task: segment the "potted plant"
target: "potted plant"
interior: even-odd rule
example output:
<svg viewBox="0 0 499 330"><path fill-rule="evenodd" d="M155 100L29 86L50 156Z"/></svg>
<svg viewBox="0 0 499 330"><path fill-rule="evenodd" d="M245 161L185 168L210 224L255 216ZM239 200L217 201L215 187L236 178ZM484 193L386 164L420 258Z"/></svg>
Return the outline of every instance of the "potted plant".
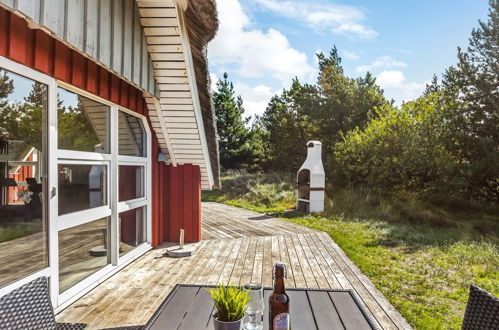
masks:
<svg viewBox="0 0 499 330"><path fill-rule="evenodd" d="M214 304L216 311L214 315L214 326L215 330L238 330L242 329L242 321L247 309L247 305L251 298L249 295L249 290L244 290L238 287L220 284L217 288L208 289Z"/></svg>

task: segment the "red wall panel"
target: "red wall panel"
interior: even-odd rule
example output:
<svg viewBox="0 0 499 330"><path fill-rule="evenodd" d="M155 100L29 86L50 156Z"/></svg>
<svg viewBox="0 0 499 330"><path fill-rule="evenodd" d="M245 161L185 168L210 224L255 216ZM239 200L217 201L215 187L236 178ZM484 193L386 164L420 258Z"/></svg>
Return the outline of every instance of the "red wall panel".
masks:
<svg viewBox="0 0 499 330"><path fill-rule="evenodd" d="M167 241L178 241L180 229L185 229L185 242L196 242L201 240L201 229L200 186L201 182L200 177L200 167L189 164L176 166L167 166L166 174L167 178L166 193L167 203L165 204L168 209L166 212L168 228L166 235Z"/></svg>
<svg viewBox="0 0 499 330"><path fill-rule="evenodd" d="M4 56L72 85L104 98L143 115L147 115L147 108L141 91L114 74L42 31L30 29L26 21L0 7L0 55ZM200 190L200 171L198 166L188 165L173 167L156 161L159 150L157 138L153 132L152 139L152 183L153 247L164 241L178 241L178 233L180 228L184 228L186 232L186 241L199 241L201 237Z"/></svg>

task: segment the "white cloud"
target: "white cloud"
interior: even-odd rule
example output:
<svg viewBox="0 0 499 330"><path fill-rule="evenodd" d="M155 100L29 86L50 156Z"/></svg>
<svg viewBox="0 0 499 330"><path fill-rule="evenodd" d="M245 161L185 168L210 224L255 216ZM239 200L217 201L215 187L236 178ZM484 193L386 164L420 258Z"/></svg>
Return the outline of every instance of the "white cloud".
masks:
<svg viewBox="0 0 499 330"><path fill-rule="evenodd" d="M354 60L359 60L360 58L360 56L356 53L351 51L345 50L342 51L342 56L347 59Z"/></svg>
<svg viewBox="0 0 499 330"><path fill-rule="evenodd" d="M370 64L356 67L356 72L359 73L363 73L369 71L373 72L372 71L376 69L385 68L400 67L404 67L408 66L404 62L396 60L390 56L381 56L383 57L379 57L374 61Z"/></svg>
<svg viewBox="0 0 499 330"><path fill-rule="evenodd" d="M398 105L404 101L409 101L414 99L421 95L425 87L427 82L418 83L416 82L406 82L405 77L402 72L398 71L383 71L378 74L376 80L377 84L381 86L385 91L385 95L394 99Z"/></svg>
<svg viewBox="0 0 499 330"><path fill-rule="evenodd" d="M210 84L211 92L215 91L217 87L216 86L217 83L219 78L218 77L217 75L211 72L209 73L210 79Z"/></svg>
<svg viewBox="0 0 499 330"><path fill-rule="evenodd" d="M376 80L379 85L384 88L389 87L399 87L404 82L405 78L402 72L398 71L383 71L378 75Z"/></svg>
<svg viewBox="0 0 499 330"><path fill-rule="evenodd" d="M263 85L251 86L245 83L240 82L236 82L234 85L236 93L242 97L244 103L245 113L245 117L250 115L254 118L255 114L261 115L264 111L271 97L280 92L278 91L273 91L269 86Z"/></svg>
<svg viewBox="0 0 499 330"><path fill-rule="evenodd" d="M217 66L235 66L235 71L243 78L275 78L285 85L289 84L291 79L296 76L307 81L313 72L313 68L309 65L307 55L293 48L286 37L280 32L272 28L265 31L253 28L250 19L243 10L238 0L226 0L217 2L220 24L217 36L209 45L209 51L211 64Z"/></svg>
<svg viewBox="0 0 499 330"><path fill-rule="evenodd" d="M345 5L339 5L318 1L310 2L306 2L295 0L253 0L264 8L291 19L305 23L311 28L318 32L329 30L336 34L371 39L377 36L377 32L362 23L365 19L365 15L361 11L354 7Z"/></svg>

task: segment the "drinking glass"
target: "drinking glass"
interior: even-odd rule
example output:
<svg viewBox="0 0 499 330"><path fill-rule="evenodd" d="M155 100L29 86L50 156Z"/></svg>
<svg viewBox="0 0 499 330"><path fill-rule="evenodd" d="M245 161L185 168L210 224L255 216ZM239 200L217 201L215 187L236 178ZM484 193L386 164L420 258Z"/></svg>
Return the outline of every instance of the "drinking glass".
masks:
<svg viewBox="0 0 499 330"><path fill-rule="evenodd" d="M244 330L259 330L263 329L263 311L264 307L263 294L263 289L262 285L256 284L247 284L242 287L246 290L249 290L249 295L252 299L248 304L248 306L244 320Z"/></svg>

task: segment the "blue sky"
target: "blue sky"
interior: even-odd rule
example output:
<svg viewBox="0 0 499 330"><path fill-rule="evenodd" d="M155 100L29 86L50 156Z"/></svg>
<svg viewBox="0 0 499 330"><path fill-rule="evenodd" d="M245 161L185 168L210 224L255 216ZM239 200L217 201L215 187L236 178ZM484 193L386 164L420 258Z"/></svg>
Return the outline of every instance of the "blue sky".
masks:
<svg viewBox="0 0 499 330"><path fill-rule="evenodd" d="M417 97L434 74L440 75L449 66L456 63L457 46L466 47L472 29L478 25L478 19L487 20L488 0L432 0L341 1L319 0L315 1L295 0L217 0L220 23L218 34L208 47L208 54L212 79L217 79L226 71L236 87L236 92L242 96L248 114L259 114L263 112L268 101L273 95L290 86L291 80L296 75L301 81L313 83L316 79L317 69L315 53L319 50L327 53L335 43L343 60L346 75L352 77L363 75L367 69L374 74L385 91L385 96L399 104Z"/></svg>

